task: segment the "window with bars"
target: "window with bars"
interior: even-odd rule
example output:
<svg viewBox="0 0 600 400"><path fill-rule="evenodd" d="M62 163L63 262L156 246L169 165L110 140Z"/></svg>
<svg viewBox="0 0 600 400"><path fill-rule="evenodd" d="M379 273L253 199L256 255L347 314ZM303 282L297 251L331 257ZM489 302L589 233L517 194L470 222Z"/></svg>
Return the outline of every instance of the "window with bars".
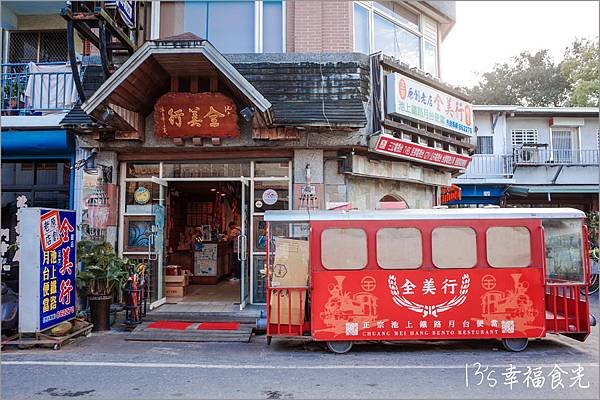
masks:
<svg viewBox="0 0 600 400"><path fill-rule="evenodd" d="M538 133L537 129L513 129L511 133L511 141L513 147L517 147L522 145L533 144L538 144Z"/></svg>
<svg viewBox="0 0 600 400"><path fill-rule="evenodd" d="M8 61L11 63L23 63L34 62L38 63L49 62L62 62L67 60L68 51L67 44L66 30L54 30L50 31L14 31L10 32Z"/></svg>
<svg viewBox="0 0 600 400"><path fill-rule="evenodd" d="M475 154L493 154L493 136L478 136L477 138L477 142L475 152Z"/></svg>

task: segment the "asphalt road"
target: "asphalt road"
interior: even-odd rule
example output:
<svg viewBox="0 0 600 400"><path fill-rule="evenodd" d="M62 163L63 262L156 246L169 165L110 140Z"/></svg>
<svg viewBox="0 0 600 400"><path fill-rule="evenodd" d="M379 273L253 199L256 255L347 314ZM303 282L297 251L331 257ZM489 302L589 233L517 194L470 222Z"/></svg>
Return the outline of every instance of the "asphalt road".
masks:
<svg viewBox="0 0 600 400"><path fill-rule="evenodd" d="M522 354L505 352L498 341L455 341L375 343L357 344L348 355L336 355L326 352L321 344L303 340L275 340L267 347L264 336L254 336L250 343L181 343L125 342L123 333L110 332L79 339L58 351L42 349L3 351L1 363L1 399L82 398L114 399L133 398L156 399L220 398L284 399L325 398L341 399L363 398L426 398L430 399L471 398L511 399L516 398L566 398L599 399L599 329L597 326L584 344L558 335L532 342ZM562 387L551 378L561 375ZM594 299L594 311L598 315L598 300ZM576 381L578 367L583 377ZM516 383L510 385L512 375ZM532 370L527 379L529 366ZM562 372L555 368L557 363Z"/></svg>

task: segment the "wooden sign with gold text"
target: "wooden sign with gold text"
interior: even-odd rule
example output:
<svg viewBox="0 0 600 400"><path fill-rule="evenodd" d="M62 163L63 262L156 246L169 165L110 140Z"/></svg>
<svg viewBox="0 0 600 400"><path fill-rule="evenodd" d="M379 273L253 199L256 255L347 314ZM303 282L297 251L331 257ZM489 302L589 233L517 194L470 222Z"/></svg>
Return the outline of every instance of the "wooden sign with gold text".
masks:
<svg viewBox="0 0 600 400"><path fill-rule="evenodd" d="M198 137L239 137L239 128L237 122L237 112L235 103L228 97L220 93L180 93L170 92L160 97L156 103L154 109L155 135L159 137L179 138Z"/></svg>

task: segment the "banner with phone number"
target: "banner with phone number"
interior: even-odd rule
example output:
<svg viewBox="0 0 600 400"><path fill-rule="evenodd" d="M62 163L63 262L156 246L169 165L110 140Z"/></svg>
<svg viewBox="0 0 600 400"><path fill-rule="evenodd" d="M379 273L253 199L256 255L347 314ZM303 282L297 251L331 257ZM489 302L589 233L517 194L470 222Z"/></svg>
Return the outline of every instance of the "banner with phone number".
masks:
<svg viewBox="0 0 600 400"><path fill-rule="evenodd" d="M40 220L40 316L40 330L48 329L64 321L68 321L76 316L76 291L75 287L76 261L76 242L75 238L76 216L75 211L67 211L42 209Z"/></svg>

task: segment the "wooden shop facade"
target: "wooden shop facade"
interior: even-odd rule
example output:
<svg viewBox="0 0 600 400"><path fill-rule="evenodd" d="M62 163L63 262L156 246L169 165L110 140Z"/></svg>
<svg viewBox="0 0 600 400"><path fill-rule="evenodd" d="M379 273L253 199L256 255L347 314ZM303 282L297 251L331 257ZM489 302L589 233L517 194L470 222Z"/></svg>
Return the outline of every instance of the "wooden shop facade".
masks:
<svg viewBox="0 0 600 400"><path fill-rule="evenodd" d="M61 126L77 134L78 158L95 159L94 169L78 171L79 179L89 179L90 174L117 188L111 202L119 211L104 240L113 242L121 255L151 264L151 297L156 307L169 297L227 303L236 308L265 302L266 235L263 217L266 210L351 208L374 209L389 201L410 208L428 208L440 204L442 189L450 187L450 179L468 165L472 124L471 107L461 94L386 58L355 53L321 54L222 54L207 41L188 33L180 36L144 42L115 72L98 80L89 66L81 81L91 94L65 117ZM454 120L442 115L451 106ZM75 198L85 210L84 194Z"/></svg>

